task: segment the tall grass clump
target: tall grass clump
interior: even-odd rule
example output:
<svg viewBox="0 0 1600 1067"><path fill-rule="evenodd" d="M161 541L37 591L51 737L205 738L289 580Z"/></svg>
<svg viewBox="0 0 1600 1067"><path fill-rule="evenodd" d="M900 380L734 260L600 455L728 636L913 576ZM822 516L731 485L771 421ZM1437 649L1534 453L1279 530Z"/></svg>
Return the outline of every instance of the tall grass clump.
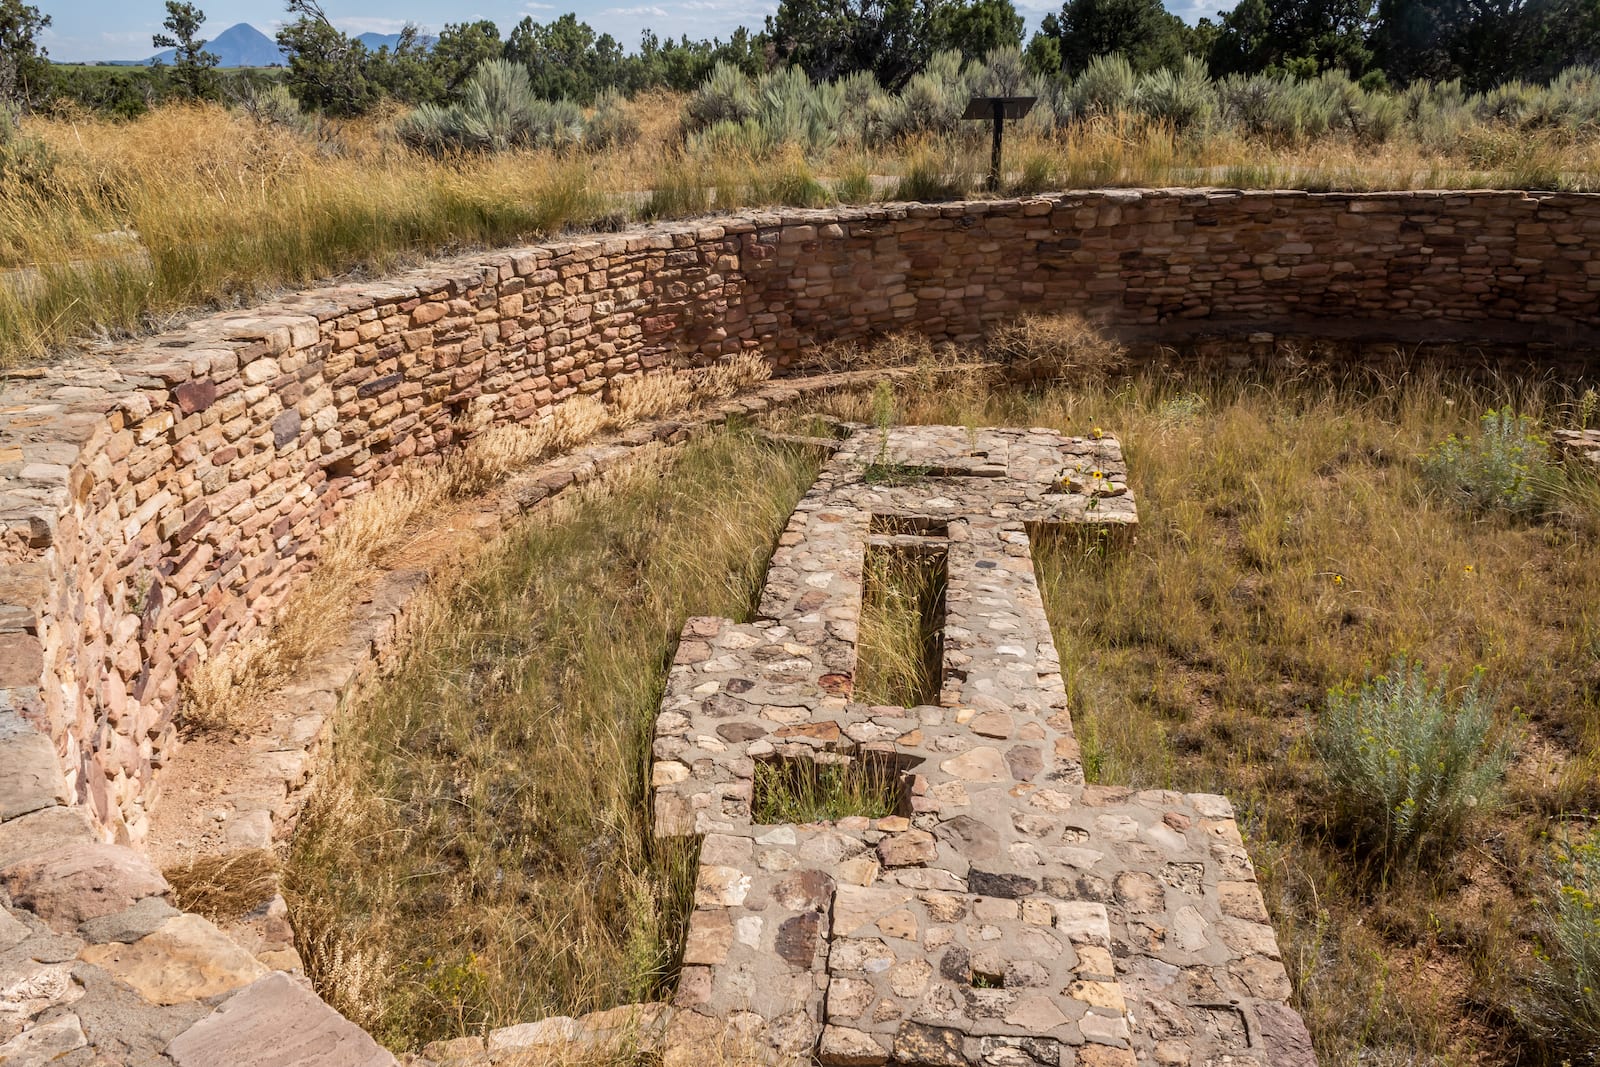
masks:
<svg viewBox="0 0 1600 1067"><path fill-rule="evenodd" d="M647 788L652 726L681 626L689 614L748 618L778 534L819 467L816 453L775 447L734 429L687 446L675 459L663 453L564 500L505 536L419 615L410 648L395 672L340 718L329 764L292 843L284 886L306 970L328 1000L396 1051L553 1015L574 1015L667 994L694 886L695 852L684 842L657 841L651 832Z"/></svg>
<svg viewBox="0 0 1600 1067"><path fill-rule="evenodd" d="M1557 469L1550 458L1550 443L1535 431L1535 421L1506 407L1488 411L1479 419L1479 434L1472 439L1452 434L1422 458L1426 480L1436 490L1467 507L1482 512L1499 512L1518 515L1537 511L1549 501L1556 488Z"/></svg>
<svg viewBox="0 0 1600 1067"><path fill-rule="evenodd" d="M986 343L987 354L1004 364L1007 375L1018 380L1053 380L1067 378L1100 378L1126 368L1127 352L1123 345L1101 333L1079 315L1029 315L1001 324L992 331Z"/></svg>
<svg viewBox="0 0 1600 1067"><path fill-rule="evenodd" d="M907 150L903 169L894 193L895 200L934 202L960 198L968 193L976 184L976 173L958 147L944 142L920 144Z"/></svg>
<svg viewBox="0 0 1600 1067"><path fill-rule="evenodd" d="M888 550L868 552L864 565L863 599L858 628L857 663L854 679L855 698L863 703L907 707L936 702L941 684L943 610L946 579L944 558Z"/></svg>
<svg viewBox="0 0 1600 1067"><path fill-rule="evenodd" d="M900 790L899 775L892 763L870 758L848 758L833 762L799 758L756 762L755 769L752 816L757 824L799 824L836 820L848 817L884 818L896 813Z"/></svg>
<svg viewBox="0 0 1600 1067"><path fill-rule="evenodd" d="M1592 838L1563 841L1553 850L1554 874L1552 889L1542 906L1542 950L1538 954L1525 1015L1537 1035L1562 1054L1563 1062L1600 1064L1600 841Z"/></svg>
<svg viewBox="0 0 1600 1067"><path fill-rule="evenodd" d="M1388 672L1368 680L1357 689L1339 688L1330 691L1315 737L1316 750L1346 827L1390 864L1413 860L1425 849L1445 850L1452 846L1473 816L1492 807L1513 751L1508 732L1496 727L1493 700L1482 692L1480 672L1457 694L1451 695L1445 674L1430 682L1423 666L1402 656L1393 661Z"/></svg>

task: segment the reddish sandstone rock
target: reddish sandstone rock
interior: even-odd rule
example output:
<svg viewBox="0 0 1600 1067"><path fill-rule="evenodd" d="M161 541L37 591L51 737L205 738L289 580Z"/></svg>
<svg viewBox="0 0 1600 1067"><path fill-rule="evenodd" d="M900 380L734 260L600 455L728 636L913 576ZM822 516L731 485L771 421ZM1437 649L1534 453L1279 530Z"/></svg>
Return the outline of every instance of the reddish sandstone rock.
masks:
<svg viewBox="0 0 1600 1067"><path fill-rule="evenodd" d="M395 1059L369 1036L281 972L257 980L171 1041L165 1053L179 1067L394 1067Z"/></svg>
<svg viewBox="0 0 1600 1067"><path fill-rule="evenodd" d="M70 931L84 921L123 911L143 897L165 895L169 885L146 856L128 847L96 843L76 843L40 853L12 864L0 872L0 883L10 892L14 905L28 909L57 930Z"/></svg>

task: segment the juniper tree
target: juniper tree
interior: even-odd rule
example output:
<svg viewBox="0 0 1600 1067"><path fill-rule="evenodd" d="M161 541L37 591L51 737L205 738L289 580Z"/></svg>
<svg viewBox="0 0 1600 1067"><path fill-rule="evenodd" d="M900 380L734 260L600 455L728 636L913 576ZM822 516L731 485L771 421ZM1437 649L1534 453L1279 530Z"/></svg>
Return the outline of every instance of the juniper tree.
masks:
<svg viewBox="0 0 1600 1067"><path fill-rule="evenodd" d="M220 57L203 49L207 42L197 36L206 19L205 13L192 3L166 0L167 16L162 25L167 32L152 35L153 47L175 49L172 67L172 83L179 92L192 99L213 99L217 96L218 82L215 70Z"/></svg>

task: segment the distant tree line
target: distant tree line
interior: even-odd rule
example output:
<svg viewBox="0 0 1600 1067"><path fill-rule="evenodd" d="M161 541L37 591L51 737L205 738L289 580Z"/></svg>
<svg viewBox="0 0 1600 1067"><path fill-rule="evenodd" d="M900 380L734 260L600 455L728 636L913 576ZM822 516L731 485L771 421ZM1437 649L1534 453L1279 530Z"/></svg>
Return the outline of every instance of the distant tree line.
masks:
<svg viewBox="0 0 1600 1067"><path fill-rule="evenodd" d="M758 32L738 28L726 41L661 38L647 29L634 51L570 13L543 24L525 16L505 38L491 20L448 24L432 39L408 24L396 45L373 49L335 27L317 0L286 0L290 20L276 35L289 60L281 77L302 109L337 116L363 115L386 98L410 105L446 105L483 61L502 58L525 68L537 96L589 104L605 89L628 94L653 87L692 90L720 63L751 74L795 64L816 80L869 70L886 89L898 89L941 51L978 59L998 48L1024 46L1024 21L1011 0L783 0ZM1233 9L1189 27L1155 0L1066 0L1025 44L1024 59L1033 73L1049 78L1077 75L1094 57L1120 52L1138 73L1177 68L1190 56L1215 76L1264 73L1304 79L1338 69L1370 86L1459 79L1467 91L1481 91L1511 80L1544 81L1573 64L1600 62L1600 0L1239 0ZM205 14L192 3L168 0L164 32L153 39L155 47L176 49L171 63L152 67L52 67L37 37L51 19L23 0L0 0L0 103L12 112L65 99L115 114L131 115L171 98L215 99L259 87L260 72L220 72L201 35Z"/></svg>

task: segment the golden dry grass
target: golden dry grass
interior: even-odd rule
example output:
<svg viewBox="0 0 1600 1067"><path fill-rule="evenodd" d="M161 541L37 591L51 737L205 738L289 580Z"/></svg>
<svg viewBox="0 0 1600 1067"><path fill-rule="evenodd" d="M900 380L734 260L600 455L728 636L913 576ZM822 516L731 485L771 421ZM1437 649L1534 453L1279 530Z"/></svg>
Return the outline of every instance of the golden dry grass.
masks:
<svg viewBox="0 0 1600 1067"><path fill-rule="evenodd" d="M688 377L670 370L661 370L626 379L613 386L610 405L614 422L619 427L625 428L646 420L679 410L687 406L692 395L692 384Z"/></svg>
<svg viewBox="0 0 1600 1067"><path fill-rule="evenodd" d="M761 205L867 201L897 195L980 195L988 142L974 130L872 150L842 145L807 159L790 145L758 157L737 146L697 152L685 145L680 126L682 98L659 92L633 102L641 136L615 148L593 153L538 151L442 160L409 152L392 134L396 112L356 122L313 121L287 128L214 106L167 106L126 124L81 116L27 119L24 132L48 145L58 164L45 185L17 182L0 193L0 328L0 367L42 361L75 339L155 329L194 309L260 300L274 291L357 270L375 274L450 251L523 242L577 227ZM1221 185L1323 189L1586 186L1600 170L1600 142L1475 127L1433 146L1399 137L1377 147L1334 136L1299 145L1267 145L1226 132L1184 137L1158 122L1113 115L1073 124L1050 136L1019 130L1009 142L1008 193L1105 186Z"/></svg>
<svg viewBox="0 0 1600 1067"><path fill-rule="evenodd" d="M323 995L396 1049L554 1014L576 1014L654 996L672 974L693 868L693 850L651 837L644 792L651 726L679 628L689 613L743 617L751 608L777 535L818 466L814 453L775 448L735 429L576 493L504 537L419 624L408 655L392 679L349 711L336 729L334 756L293 844L285 883L303 956Z"/></svg>
<svg viewBox="0 0 1600 1067"><path fill-rule="evenodd" d="M854 699L866 704L908 707L938 702L942 679L942 632L944 621L945 559L890 550L870 550L865 557Z"/></svg>
<svg viewBox="0 0 1600 1067"><path fill-rule="evenodd" d="M182 910L197 913L219 924L237 921L276 895L278 874L281 868L279 857L272 850L252 849L215 856L208 856L165 869L163 873L171 888L175 904Z"/></svg>

